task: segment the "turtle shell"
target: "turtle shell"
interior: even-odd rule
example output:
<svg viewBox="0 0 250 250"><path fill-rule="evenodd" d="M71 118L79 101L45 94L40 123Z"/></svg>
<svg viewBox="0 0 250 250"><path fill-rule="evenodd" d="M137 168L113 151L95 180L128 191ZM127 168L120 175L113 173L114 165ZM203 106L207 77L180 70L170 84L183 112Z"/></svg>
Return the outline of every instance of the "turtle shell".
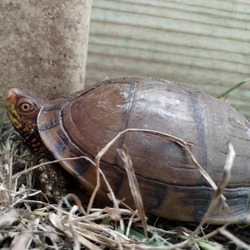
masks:
<svg viewBox="0 0 250 250"><path fill-rule="evenodd" d="M128 128L152 129L178 137L192 143L191 150L198 161L216 183L221 179L228 151L228 143L232 142L237 154L232 171L232 175L228 185L224 192L229 206L229 211L219 210L210 216L209 221L215 223L221 223L227 221L245 221L244 213L249 210L250 170L249 155L250 127L247 119L233 108L222 101L193 89L174 83L152 78L142 78L129 77L119 79L103 81L86 90L77 93L71 96L46 103L38 115L38 128L43 142L56 159L81 156L85 155L94 159L97 153L120 132ZM213 190L191 161L181 146L165 138L157 135L140 132L128 132L119 138L103 157L101 167L117 197L121 199L125 198L125 203L133 207L133 200L131 195L125 170L117 149L125 147L131 157L143 199L146 212L155 215L171 219L187 221L200 221L209 206ZM77 178L83 187L90 191L94 189L96 182L96 172L93 166L83 159L63 161L62 166L70 173ZM103 183L99 193L100 200L106 195L107 189Z"/></svg>

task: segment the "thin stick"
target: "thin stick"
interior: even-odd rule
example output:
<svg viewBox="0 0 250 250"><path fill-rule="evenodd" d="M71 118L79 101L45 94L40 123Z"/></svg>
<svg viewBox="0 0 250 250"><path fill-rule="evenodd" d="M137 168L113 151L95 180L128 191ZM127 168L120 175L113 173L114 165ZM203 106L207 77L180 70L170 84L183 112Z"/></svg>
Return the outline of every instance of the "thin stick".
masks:
<svg viewBox="0 0 250 250"><path fill-rule="evenodd" d="M183 147L186 152L187 152L194 164L203 176L211 186L214 190L217 190L217 186L212 179L197 161L189 148L189 146L193 144L178 137L168 134L154 130L146 129L133 128L129 128L120 132L101 149L98 153L95 158L96 168L96 185L94 190L93 191L89 202L87 211L89 211L92 206L97 193L101 185L100 182L100 176L99 172L100 164L101 159L103 156L109 149L120 137L126 133L131 132L140 132L157 135L158 136L167 138L168 140L176 143ZM221 195L222 199L226 200L225 196L223 194Z"/></svg>

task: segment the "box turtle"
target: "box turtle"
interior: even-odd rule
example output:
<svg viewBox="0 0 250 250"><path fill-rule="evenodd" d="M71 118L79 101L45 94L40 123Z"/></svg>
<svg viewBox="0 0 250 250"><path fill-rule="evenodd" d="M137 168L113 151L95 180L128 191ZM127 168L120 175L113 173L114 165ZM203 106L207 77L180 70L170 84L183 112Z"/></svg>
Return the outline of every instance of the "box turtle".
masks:
<svg viewBox="0 0 250 250"><path fill-rule="evenodd" d="M250 127L246 118L233 108L224 102L211 96L193 89L171 82L152 78L127 77L123 78L102 81L87 89L65 97L50 101L43 101L36 97L17 89L12 89L8 92L6 103L9 117L15 127L24 139L25 143L33 150L40 162L53 158L58 159L81 156L85 155L93 159L99 151L120 132L127 128L150 129L173 135L192 143L191 150L198 161L216 183L221 179L228 151L228 142L232 143L236 151L236 157L232 171L232 176L224 192L230 210L217 209L209 218L209 222L213 223L234 222L246 222L246 217L249 210L250 190L250 165L249 161ZM213 190L194 165L181 146L160 136L141 132L124 133L112 146L101 160L101 167L117 198L124 199L127 204L134 207L125 169L116 149L125 147L131 157L143 200L146 213L170 219L185 221L200 221L209 206ZM83 159L69 161L64 160L59 164L50 164L40 170L38 174L41 189L50 196L59 196L67 191L67 186L73 185L63 171L63 168L88 191L92 192L96 184L96 172L93 166ZM96 199L105 199L107 191L106 186L103 182Z"/></svg>

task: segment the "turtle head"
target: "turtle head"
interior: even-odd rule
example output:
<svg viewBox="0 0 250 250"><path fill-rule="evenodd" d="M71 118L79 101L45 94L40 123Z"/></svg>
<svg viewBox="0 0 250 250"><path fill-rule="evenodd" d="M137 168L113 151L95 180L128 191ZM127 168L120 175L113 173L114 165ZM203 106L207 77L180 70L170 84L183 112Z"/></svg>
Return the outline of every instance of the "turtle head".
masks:
<svg viewBox="0 0 250 250"><path fill-rule="evenodd" d="M38 114L42 107L43 103L40 99L22 91L18 89L14 88L8 91L5 102L5 106L7 110L8 116L13 125L19 133L23 138L25 143L33 148L33 143L34 145L40 140L38 131L37 124L37 120Z"/></svg>

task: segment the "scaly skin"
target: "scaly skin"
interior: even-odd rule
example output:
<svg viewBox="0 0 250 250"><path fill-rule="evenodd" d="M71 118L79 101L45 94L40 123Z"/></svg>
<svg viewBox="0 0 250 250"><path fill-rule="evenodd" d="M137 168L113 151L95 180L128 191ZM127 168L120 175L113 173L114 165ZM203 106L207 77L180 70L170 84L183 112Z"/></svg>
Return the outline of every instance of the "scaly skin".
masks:
<svg viewBox="0 0 250 250"><path fill-rule="evenodd" d="M43 103L41 100L18 89L10 89L6 97L5 105L7 110L8 116L15 128L20 134L24 142L34 153L36 159L35 164L44 163L54 159L45 147L41 139L38 131L37 122L37 117L39 112L42 107ZM48 197L54 200L58 200L61 196L67 192L67 188L68 182L65 172L59 164L46 164L37 170L34 175L35 181L35 186L39 187Z"/></svg>
<svg viewBox="0 0 250 250"><path fill-rule="evenodd" d="M41 148L43 144L39 135L37 125L37 117L40 110L43 102L39 99L17 89L11 89L8 93L6 99L5 105L7 110L8 116L10 120L18 132L19 132L23 139L25 144L33 151L37 151Z"/></svg>
<svg viewBox="0 0 250 250"><path fill-rule="evenodd" d="M21 129L22 126L21 119L16 110L15 111L15 107L17 96L11 91L9 91L7 96L6 99L5 106L7 110L9 119L17 130Z"/></svg>

